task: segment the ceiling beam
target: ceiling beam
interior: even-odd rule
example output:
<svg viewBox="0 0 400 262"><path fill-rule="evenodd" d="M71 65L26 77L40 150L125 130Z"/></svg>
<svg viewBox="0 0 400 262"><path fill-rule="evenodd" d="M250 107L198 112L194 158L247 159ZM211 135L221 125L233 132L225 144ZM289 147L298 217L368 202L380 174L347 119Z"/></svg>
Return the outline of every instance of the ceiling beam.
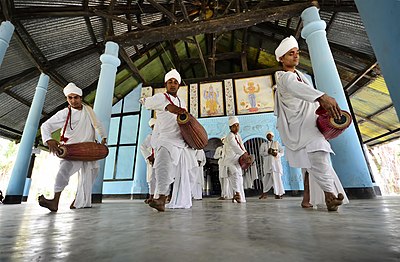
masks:
<svg viewBox="0 0 400 262"><path fill-rule="evenodd" d="M149 3L159 11L169 18L172 21L170 22L176 23L178 21L176 17L171 12L155 1L153 0L145 0Z"/></svg>
<svg viewBox="0 0 400 262"><path fill-rule="evenodd" d="M305 9L311 5L308 1L305 3L300 3L279 7L258 10L254 10L246 12L215 19L187 24L189 23L171 25L131 32L116 36L108 37L107 40L116 42L124 46L129 45L157 42L168 40L181 39L190 36L209 33L220 33L233 30L250 27L254 25L268 21L272 21L289 18L300 14Z"/></svg>
<svg viewBox="0 0 400 262"><path fill-rule="evenodd" d="M355 77L354 76L353 80L348 83L344 88L344 89L348 94L350 98L360 87L356 86L355 85L366 75L374 68L377 66L378 62L375 60L362 71Z"/></svg>
<svg viewBox="0 0 400 262"><path fill-rule="evenodd" d="M136 75L142 83L145 83L145 81L143 77L140 73L140 72L134 64L132 60L129 56L125 49L123 47L119 49L119 53L121 57L125 62L134 75Z"/></svg>
<svg viewBox="0 0 400 262"><path fill-rule="evenodd" d="M4 92L16 86L32 79L39 76L40 75L40 71L36 68L35 67L33 68L27 69L18 74L0 81L0 93Z"/></svg>

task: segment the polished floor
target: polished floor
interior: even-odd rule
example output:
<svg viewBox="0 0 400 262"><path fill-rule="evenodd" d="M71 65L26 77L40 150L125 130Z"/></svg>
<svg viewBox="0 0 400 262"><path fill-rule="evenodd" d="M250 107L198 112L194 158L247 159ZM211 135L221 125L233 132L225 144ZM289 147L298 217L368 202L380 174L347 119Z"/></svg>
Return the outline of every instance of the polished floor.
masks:
<svg viewBox="0 0 400 262"><path fill-rule="evenodd" d="M246 204L235 204L214 199L206 199L194 202L193 208L186 210L168 210L163 213L159 213L150 208L140 200L107 200L90 209L70 210L67 204L63 204L57 213L51 213L32 202L19 205L0 205L0 261L97 261L188 261L228 261L232 262L269 261L400 261L400 197L388 197L369 200L354 200L336 212L331 213L324 210L307 210L299 207L300 198L287 197L281 200L249 198Z"/></svg>

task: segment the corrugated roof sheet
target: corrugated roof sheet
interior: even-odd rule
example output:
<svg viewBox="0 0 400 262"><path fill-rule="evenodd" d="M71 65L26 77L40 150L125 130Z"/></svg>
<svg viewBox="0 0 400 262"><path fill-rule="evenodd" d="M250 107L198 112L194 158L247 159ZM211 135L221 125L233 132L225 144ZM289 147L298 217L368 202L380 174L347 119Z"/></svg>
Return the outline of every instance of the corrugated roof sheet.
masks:
<svg viewBox="0 0 400 262"><path fill-rule="evenodd" d="M85 21L83 17L59 17L55 18L33 19L21 21L22 23L38 47L48 60L50 60L64 56L74 51L87 47L93 43L88 33Z"/></svg>
<svg viewBox="0 0 400 262"><path fill-rule="evenodd" d="M101 64L100 57L100 53L93 53L80 59L64 65L56 69L68 82L72 82L83 89L93 83L99 76Z"/></svg>
<svg viewBox="0 0 400 262"><path fill-rule="evenodd" d="M0 73L0 80L16 75L27 69L35 67L35 66L31 59L26 59L26 53L21 46L17 41L15 35L13 35L6 53L0 68L1 68Z"/></svg>

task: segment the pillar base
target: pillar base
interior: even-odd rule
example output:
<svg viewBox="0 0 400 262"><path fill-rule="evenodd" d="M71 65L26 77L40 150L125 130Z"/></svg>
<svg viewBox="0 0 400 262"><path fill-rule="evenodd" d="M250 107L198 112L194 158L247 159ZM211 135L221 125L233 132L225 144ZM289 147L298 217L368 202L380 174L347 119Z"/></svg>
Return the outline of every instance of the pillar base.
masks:
<svg viewBox="0 0 400 262"><path fill-rule="evenodd" d="M22 198L22 202L27 202L28 196L23 196Z"/></svg>
<svg viewBox="0 0 400 262"><path fill-rule="evenodd" d="M99 204L97 203L102 203L102 196L104 195L100 194L92 194L92 203Z"/></svg>
<svg viewBox="0 0 400 262"><path fill-rule="evenodd" d="M376 198L376 195L373 187L365 187L361 188L346 188L344 189L349 199L372 199Z"/></svg>
<svg viewBox="0 0 400 262"><path fill-rule="evenodd" d="M3 201L3 204L21 204L23 195L6 195Z"/></svg>

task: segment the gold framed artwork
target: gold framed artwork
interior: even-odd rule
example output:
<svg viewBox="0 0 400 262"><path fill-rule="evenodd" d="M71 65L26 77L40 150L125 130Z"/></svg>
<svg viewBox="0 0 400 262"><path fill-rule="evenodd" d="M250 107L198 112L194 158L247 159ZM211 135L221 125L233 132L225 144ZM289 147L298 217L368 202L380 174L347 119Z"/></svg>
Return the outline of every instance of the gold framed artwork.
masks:
<svg viewBox="0 0 400 262"><path fill-rule="evenodd" d="M204 83L200 84L199 92L200 108L200 117L223 116L224 114L224 95L222 82L213 82L209 83Z"/></svg>
<svg viewBox="0 0 400 262"><path fill-rule="evenodd" d="M248 114L266 112L270 112L274 110L274 96L272 87L273 85L272 75L267 76L253 77L251 78L235 79L235 87L236 109L237 114Z"/></svg>

